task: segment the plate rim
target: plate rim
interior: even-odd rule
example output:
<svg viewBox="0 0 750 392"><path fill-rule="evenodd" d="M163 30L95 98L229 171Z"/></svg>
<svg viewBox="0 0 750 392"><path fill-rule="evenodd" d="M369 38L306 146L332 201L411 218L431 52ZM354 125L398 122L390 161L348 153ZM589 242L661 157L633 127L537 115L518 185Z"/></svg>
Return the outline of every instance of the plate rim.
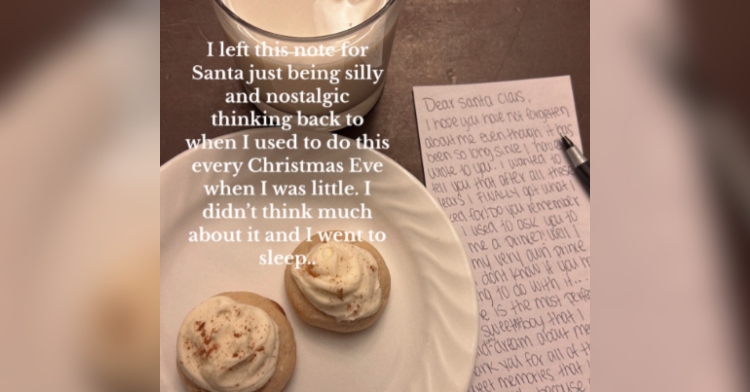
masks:
<svg viewBox="0 0 750 392"><path fill-rule="evenodd" d="M459 264L463 266L464 271L471 279L471 285L476 291L476 283L474 275L466 249L455 227L444 210L433 195L427 190L426 186L394 159L376 149L364 150L375 154L379 159L383 159L396 168L401 174L405 175L408 181L427 196L433 208L440 211L440 218L450 227L448 235L458 246L462 260ZM277 131L285 133L307 133L324 138L331 138L335 133L323 132L294 128L286 132L279 127L262 127L260 128L249 128L228 133L211 138L206 138L207 140L226 139L237 137L241 135L256 132L268 132ZM470 322L474 326L471 339L473 348L468 351L474 353L471 357L475 359L479 340L479 305L475 297L470 309L466 309L472 316ZM164 175L168 175L177 162L187 159L190 155L202 150L198 148L184 150L179 153L160 166L160 184ZM475 360L467 368L466 373L459 385L463 386L461 392L467 390L471 385ZM336 136L355 140L346 136L336 134ZM163 361L160 359L160 367ZM160 337L160 348L162 343ZM162 372L160 368L160 379Z"/></svg>

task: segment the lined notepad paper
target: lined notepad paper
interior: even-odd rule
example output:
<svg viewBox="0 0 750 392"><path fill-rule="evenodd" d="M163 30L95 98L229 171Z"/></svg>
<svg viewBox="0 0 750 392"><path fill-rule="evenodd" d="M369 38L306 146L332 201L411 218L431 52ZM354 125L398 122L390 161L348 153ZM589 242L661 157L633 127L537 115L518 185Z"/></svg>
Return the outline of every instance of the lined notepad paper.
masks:
<svg viewBox="0 0 750 392"><path fill-rule="evenodd" d="M482 84L413 87L426 186L446 211L463 241L474 271L480 314L480 328L474 376L469 391L573 392L590 390L590 219L589 196L576 177L561 147L560 135L566 135L582 149L570 80L568 76Z"/></svg>

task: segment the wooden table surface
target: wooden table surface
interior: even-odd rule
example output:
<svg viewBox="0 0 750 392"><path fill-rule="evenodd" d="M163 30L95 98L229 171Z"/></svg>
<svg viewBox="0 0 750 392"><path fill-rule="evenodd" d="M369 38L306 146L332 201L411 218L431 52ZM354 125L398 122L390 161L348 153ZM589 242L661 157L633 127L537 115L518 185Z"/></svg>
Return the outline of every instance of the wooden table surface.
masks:
<svg viewBox="0 0 750 392"><path fill-rule="evenodd" d="M515 0L406 0L399 19L384 93L375 108L365 117L365 126L341 130L340 134L354 138L363 134L374 135L378 133L391 141L391 148L384 152L424 182L412 91L412 86L475 83L565 75L571 75L576 106L585 152L589 153L589 71L589 1ZM237 89L236 81L195 81L191 80L193 64L201 64L208 68L224 68L234 66L232 58L206 57L206 42L225 39L210 1L161 0L161 164L186 149L185 138L196 138L203 134L212 137L236 131L242 128L211 127L210 114L227 107L223 102L224 92Z"/></svg>

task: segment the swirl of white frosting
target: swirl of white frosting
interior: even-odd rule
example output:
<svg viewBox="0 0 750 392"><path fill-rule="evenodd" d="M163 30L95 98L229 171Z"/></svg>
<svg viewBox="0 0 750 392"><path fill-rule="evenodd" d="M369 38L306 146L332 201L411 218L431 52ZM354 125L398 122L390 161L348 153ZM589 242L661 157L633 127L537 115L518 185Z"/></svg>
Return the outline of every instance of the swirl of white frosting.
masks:
<svg viewBox="0 0 750 392"><path fill-rule="evenodd" d="M237 302L230 298L222 296L216 296L195 307L185 318L179 332L177 351L178 362L185 374L201 388L215 392L253 392L265 385L275 372L279 351L279 342L278 327L271 317L262 309Z"/></svg>
<svg viewBox="0 0 750 392"><path fill-rule="evenodd" d="M292 269L292 276L305 297L319 310L326 314L334 317L338 321L352 321L369 316L377 312L381 303L381 289L378 277L378 264L374 256L366 250L352 244L335 242L317 244L307 255L307 260L314 262L300 269Z"/></svg>

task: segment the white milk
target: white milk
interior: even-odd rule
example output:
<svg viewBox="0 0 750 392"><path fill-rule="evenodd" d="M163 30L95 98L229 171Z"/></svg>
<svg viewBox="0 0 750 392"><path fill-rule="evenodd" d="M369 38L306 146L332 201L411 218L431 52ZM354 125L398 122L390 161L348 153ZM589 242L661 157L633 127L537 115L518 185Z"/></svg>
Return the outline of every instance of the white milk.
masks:
<svg viewBox="0 0 750 392"><path fill-rule="evenodd" d="M251 85L244 83L249 93L259 89L261 103L255 105L272 115L294 114L299 110L305 115L326 115L332 110L337 114L364 115L373 107L379 98L384 85L385 73L376 84L373 80L356 81L344 80L345 70L363 70L363 66L372 71L383 70L387 67L395 30L397 7L388 10L389 16L384 16L356 32L332 39L304 42L282 39L254 31L226 16L223 10L217 8L217 13L228 39L228 44L235 45L244 40L251 48L262 43L272 46L286 46L292 54L295 46L315 47L328 46L339 48L346 42L351 46L368 46L367 55L363 57L344 56L339 50L332 56L307 57L279 56L254 56L252 48L250 57L236 57L237 65L247 73L250 69L282 69L284 80L254 80ZM265 31L289 37L317 37L338 33L359 25L375 14L386 4L388 0L224 0L226 6L246 22ZM316 92L319 88L321 93L346 92L350 94L348 103L337 103L327 109L318 104L286 103L265 102L265 92ZM339 70L339 84L332 84L325 80L287 80L287 68L290 64L296 70Z"/></svg>
<svg viewBox="0 0 750 392"><path fill-rule="evenodd" d="M318 37L337 33L346 30L363 22L373 15L384 6L387 0L223 0L227 7L248 23L259 28L276 34L294 37Z"/></svg>

